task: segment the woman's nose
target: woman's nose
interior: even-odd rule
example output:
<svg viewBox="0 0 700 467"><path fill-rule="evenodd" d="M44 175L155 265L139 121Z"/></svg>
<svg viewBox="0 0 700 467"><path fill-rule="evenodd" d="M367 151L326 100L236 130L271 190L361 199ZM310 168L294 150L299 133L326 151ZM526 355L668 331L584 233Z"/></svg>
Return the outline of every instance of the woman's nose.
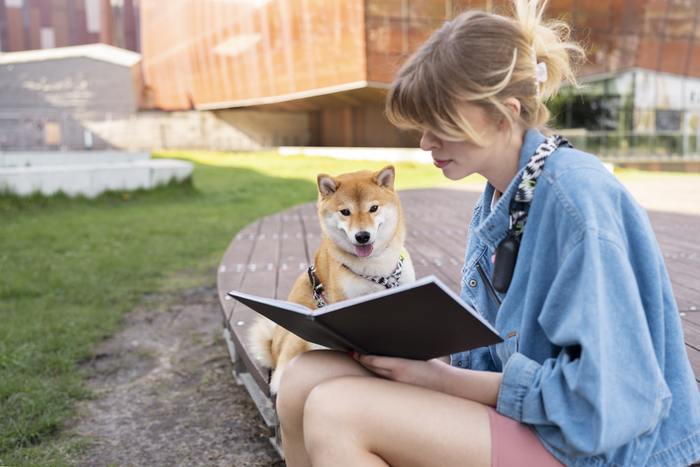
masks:
<svg viewBox="0 0 700 467"><path fill-rule="evenodd" d="M424 130L421 137L420 142L420 146L422 150L426 151L430 151L441 148L439 137L438 139L433 133L428 130Z"/></svg>

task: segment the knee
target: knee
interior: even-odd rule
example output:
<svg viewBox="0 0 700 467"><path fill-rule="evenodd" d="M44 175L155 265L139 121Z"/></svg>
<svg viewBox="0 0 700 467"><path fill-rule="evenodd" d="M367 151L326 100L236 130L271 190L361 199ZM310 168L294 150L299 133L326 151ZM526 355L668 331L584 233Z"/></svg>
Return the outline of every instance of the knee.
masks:
<svg viewBox="0 0 700 467"><path fill-rule="evenodd" d="M352 430L353 408L353 383L356 377L339 377L322 383L314 387L307 397L303 412L305 441L307 449L310 453L323 446L328 446L330 440L338 437L342 431Z"/></svg>
<svg viewBox="0 0 700 467"><path fill-rule="evenodd" d="M306 398L302 397L301 390L305 379L304 375L307 371L309 365L306 361L308 358L306 354L301 354L290 361L285 367L281 375L277 396L276 403L277 412L281 422L286 418L288 413L297 412L302 409Z"/></svg>
<svg viewBox="0 0 700 467"><path fill-rule="evenodd" d="M280 380L279 389L277 396L276 404L278 416L282 424L289 417L297 417L301 415L308 395L315 385L317 379L314 375L318 374L319 369L328 364L328 357L324 351L313 351L301 354L292 359L285 367Z"/></svg>

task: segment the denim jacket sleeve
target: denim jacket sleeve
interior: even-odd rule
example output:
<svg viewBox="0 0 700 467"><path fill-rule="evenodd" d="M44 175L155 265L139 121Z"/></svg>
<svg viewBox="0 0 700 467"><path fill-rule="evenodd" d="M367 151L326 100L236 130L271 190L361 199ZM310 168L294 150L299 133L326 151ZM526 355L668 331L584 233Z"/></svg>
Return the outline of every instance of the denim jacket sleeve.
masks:
<svg viewBox="0 0 700 467"><path fill-rule="evenodd" d="M470 351L466 351L451 355L451 365L460 368L484 371L490 371L494 372L499 370L492 358L491 347L482 347Z"/></svg>
<svg viewBox="0 0 700 467"><path fill-rule="evenodd" d="M594 229L580 233L577 241L562 260L538 318L539 323L550 341L562 349L555 358L549 358L540 364L520 353L513 354L505 364L497 408L500 413L521 422L533 425L558 427L572 455L595 455L626 444L636 437L652 431L668 414L671 403L671 395L658 362L648 326L638 284L627 252L622 242ZM641 255L654 253L636 252Z"/></svg>

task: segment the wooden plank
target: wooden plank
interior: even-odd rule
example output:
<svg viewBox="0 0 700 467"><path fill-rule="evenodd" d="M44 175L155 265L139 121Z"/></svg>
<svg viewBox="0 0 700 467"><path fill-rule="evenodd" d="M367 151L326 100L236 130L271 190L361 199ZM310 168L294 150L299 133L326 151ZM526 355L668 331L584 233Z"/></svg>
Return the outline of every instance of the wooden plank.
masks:
<svg viewBox="0 0 700 467"><path fill-rule="evenodd" d="M416 206L448 206L450 210L459 210L462 208L467 209L471 212L481 193L480 192L455 189L447 186L443 187L428 189L423 189L403 190L399 192L402 204L408 211L414 211Z"/></svg>
<svg viewBox="0 0 700 467"><path fill-rule="evenodd" d="M656 234L664 236L683 238L691 238L700 232L700 222L696 216L687 216L679 214L675 214L670 217L661 218L655 217L650 217L651 224Z"/></svg>
<svg viewBox="0 0 700 467"><path fill-rule="evenodd" d="M472 198L466 197L454 199L448 195L461 193L448 190L439 190L438 196L425 196L419 202L413 203L412 208L408 213L407 220L408 235L407 240L411 253L415 250L422 254L422 258L416 260L418 271L435 274L448 284L457 294L461 290L461 270L466 247L467 233L473 207L478 197L470 193Z"/></svg>
<svg viewBox="0 0 700 467"><path fill-rule="evenodd" d="M679 245L677 248L679 252L685 250L690 250L697 251L697 245L694 241L695 237L700 233L700 229L695 228L692 226L679 226L679 230L661 227L652 226L655 236L658 240L660 246L668 246Z"/></svg>
<svg viewBox="0 0 700 467"><path fill-rule="evenodd" d="M247 271L243 279L240 291L256 295L267 297L274 297L276 285L276 270L275 266L279 258L279 234L281 221L281 217L274 216L263 219L259 230L257 239L252 246L253 250L246 266Z"/></svg>
<svg viewBox="0 0 700 467"><path fill-rule="evenodd" d="M700 327L700 312L686 312L681 314L681 318L683 322L684 327L687 325L692 325ZM697 347L700 348L700 343Z"/></svg>
<svg viewBox="0 0 700 467"><path fill-rule="evenodd" d="M661 226L666 225L670 226L679 225L696 225L700 224L698 216L690 214L683 214L671 212L657 211L648 210L647 213L652 225Z"/></svg>
<svg viewBox="0 0 700 467"><path fill-rule="evenodd" d="M683 323L684 338L686 345L686 349L690 363L696 378L696 381L700 382L700 314L696 313L689 317L687 313L682 319Z"/></svg>
<svg viewBox="0 0 700 467"><path fill-rule="evenodd" d="M224 320L228 321L237 302L229 297L226 293L231 290L236 290L240 288L247 266L253 248L253 244L257 239L260 222L256 221L243 229L238 233L226 251L218 268L218 276L217 281L219 298L224 316Z"/></svg>
<svg viewBox="0 0 700 467"><path fill-rule="evenodd" d="M680 258L676 259L671 259L665 258L664 262L671 278L674 279L682 277L687 277L692 280L688 281L689 287L700 292L700 256L697 260L693 260Z"/></svg>
<svg viewBox="0 0 700 467"><path fill-rule="evenodd" d="M680 259L686 259L698 261L700 260L700 249L697 245L693 245L691 240L679 239L666 239L657 237L657 241L659 242L659 247L665 260L671 259L675 260Z"/></svg>
<svg viewBox="0 0 700 467"><path fill-rule="evenodd" d="M466 249L468 221L464 227L458 223L455 228L432 222L428 219L412 218L409 224L409 235L418 241L419 238L422 245L432 245L439 250L451 260L456 260L461 266Z"/></svg>
<svg viewBox="0 0 700 467"><path fill-rule="evenodd" d="M321 229L318 218L318 209L317 202L312 202L299 206L299 210L301 218L302 223L309 226L309 232L319 234L321 233Z"/></svg>
<svg viewBox="0 0 700 467"><path fill-rule="evenodd" d="M696 378L696 381L700 382L700 377L699 379L700 371L700 351L690 346L686 345L686 349L688 354L688 358L690 362L694 374Z"/></svg>
<svg viewBox="0 0 700 467"><path fill-rule="evenodd" d="M309 258L308 262L313 263L317 251L320 246L323 237L323 233L319 221L316 202L303 205L300 208L300 220L304 234Z"/></svg>
<svg viewBox="0 0 700 467"><path fill-rule="evenodd" d="M227 324L227 326L231 334L231 338L236 348L237 355L241 360L252 376L261 391L267 396L269 395L269 370L261 366L258 361L253 361L247 350L249 341L247 331L257 316L257 313L246 306L239 303Z"/></svg>
<svg viewBox="0 0 700 467"><path fill-rule="evenodd" d="M700 293L696 288L695 284L686 277L681 275L670 275L671 281L675 295L680 296L689 300L696 300L700 297Z"/></svg>
<svg viewBox="0 0 700 467"><path fill-rule="evenodd" d="M697 216L689 216L669 213L665 215L650 215L653 230L661 248L664 253L672 253L676 254L680 253L699 254L698 245L696 240L700 232L700 222Z"/></svg>
<svg viewBox="0 0 700 467"><path fill-rule="evenodd" d="M297 207L291 210L285 211L282 216L283 220L280 251L280 260L278 264L278 282L276 294L277 299L286 300L291 290L293 285L300 273L304 272L308 266L307 246L303 234L303 230L299 218L301 212Z"/></svg>
<svg viewBox="0 0 700 467"><path fill-rule="evenodd" d="M277 272L276 267L279 257L279 236L282 219L280 214L262 219L257 238L252 247L253 249L239 291L255 295L267 297L274 297L277 283ZM262 391L267 395L268 389L268 370L262 367L259 362L253 361L244 349L248 347L249 338L248 333L250 328L258 314L239 303L232 313L229 320L229 328L235 345L251 374Z"/></svg>
<svg viewBox="0 0 700 467"><path fill-rule="evenodd" d="M405 243L411 255L414 265L414 269L419 263L421 266L420 271L430 274L435 274L449 286L454 290L459 290L461 277L460 270L460 264L456 259L449 256L445 253L433 243L420 243L412 236L407 236ZM415 272L418 278L425 274L418 276L418 270Z"/></svg>
<svg viewBox="0 0 700 467"><path fill-rule="evenodd" d="M700 326L697 325L691 322L684 322L683 325L684 338L685 342L688 346L692 347L700 351Z"/></svg>
<svg viewBox="0 0 700 467"><path fill-rule="evenodd" d="M677 307L679 311L684 313L693 312L697 311L700 307L698 307L695 305L691 304L691 302L682 298L680 298L676 296L675 299L676 299Z"/></svg>
<svg viewBox="0 0 700 467"><path fill-rule="evenodd" d="M256 316L255 312L240 304L233 306L234 301L225 299L225 291L236 289L259 295L285 299L298 275L305 270L321 242L321 231L314 202L299 206L251 224L237 235L222 258L218 273L219 294L223 312L238 351L259 387L267 394L268 371L251 362L245 351L247 340L245 332ZM469 222L479 193L446 189L405 190L399 193L405 213L407 230L406 245L412 256L417 277L434 273L458 293ZM658 240L672 282L682 318L689 359L696 375L700 375L700 313L691 312L692 307L700 308L700 253L696 239L700 231L700 219L696 216L686 216L669 213L650 212L649 217Z"/></svg>

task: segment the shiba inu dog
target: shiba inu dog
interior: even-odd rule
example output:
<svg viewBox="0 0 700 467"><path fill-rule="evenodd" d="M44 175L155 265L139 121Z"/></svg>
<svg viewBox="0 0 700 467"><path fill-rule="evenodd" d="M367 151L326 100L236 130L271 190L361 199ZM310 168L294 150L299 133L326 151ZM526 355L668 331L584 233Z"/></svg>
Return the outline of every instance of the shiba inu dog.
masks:
<svg viewBox="0 0 700 467"><path fill-rule="evenodd" d="M415 274L410 257L403 246L405 235L404 218L399 198L394 189L395 169L390 165L377 172L366 171L344 174L335 177L325 174L318 174L318 215L324 236L312 266L298 277L287 300L314 308L415 281ZM282 372L287 363L298 354L321 347L307 342L265 318L259 317L251 329L251 354L266 366L274 370L270 383L270 394L277 394Z"/></svg>

